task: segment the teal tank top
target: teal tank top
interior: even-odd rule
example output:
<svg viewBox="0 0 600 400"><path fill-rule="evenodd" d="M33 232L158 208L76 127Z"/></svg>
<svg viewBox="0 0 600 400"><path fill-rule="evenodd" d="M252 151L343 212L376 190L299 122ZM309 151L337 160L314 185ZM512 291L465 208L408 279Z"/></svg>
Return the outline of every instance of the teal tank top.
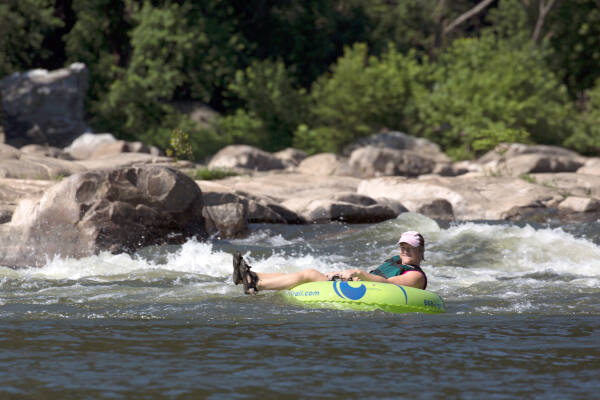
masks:
<svg viewBox="0 0 600 400"><path fill-rule="evenodd" d="M421 268L417 266L407 265L402 263L400 256L395 256L391 258L386 260L382 264L374 270L368 272L370 273L381 276L387 279L396 276L401 275L409 271L416 271L422 273L425 280L424 289L427 285L427 278L424 272Z"/></svg>

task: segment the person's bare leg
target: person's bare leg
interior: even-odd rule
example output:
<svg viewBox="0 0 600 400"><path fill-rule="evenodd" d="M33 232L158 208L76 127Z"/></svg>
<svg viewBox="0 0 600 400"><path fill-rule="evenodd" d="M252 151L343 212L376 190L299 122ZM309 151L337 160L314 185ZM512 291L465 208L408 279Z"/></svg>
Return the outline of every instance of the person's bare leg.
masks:
<svg viewBox="0 0 600 400"><path fill-rule="evenodd" d="M274 273L271 274L267 273L257 273L259 279L257 284L258 290L277 290L290 289L302 283L321 281L327 281L328 279L324 274L314 269L309 269L293 273L282 274Z"/></svg>
<svg viewBox="0 0 600 400"><path fill-rule="evenodd" d="M289 273L275 273L259 272L255 272L265 279L286 275Z"/></svg>

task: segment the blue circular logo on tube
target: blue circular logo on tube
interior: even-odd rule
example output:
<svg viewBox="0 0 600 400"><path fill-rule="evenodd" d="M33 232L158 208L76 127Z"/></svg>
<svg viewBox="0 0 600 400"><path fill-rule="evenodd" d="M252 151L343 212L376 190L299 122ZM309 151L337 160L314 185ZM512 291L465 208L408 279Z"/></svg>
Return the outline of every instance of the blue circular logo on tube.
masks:
<svg viewBox="0 0 600 400"><path fill-rule="evenodd" d="M361 299L366 293L366 287L363 283L358 287L354 287L350 286L348 282L342 281L334 281L333 286L335 293L340 297L344 299L357 300Z"/></svg>

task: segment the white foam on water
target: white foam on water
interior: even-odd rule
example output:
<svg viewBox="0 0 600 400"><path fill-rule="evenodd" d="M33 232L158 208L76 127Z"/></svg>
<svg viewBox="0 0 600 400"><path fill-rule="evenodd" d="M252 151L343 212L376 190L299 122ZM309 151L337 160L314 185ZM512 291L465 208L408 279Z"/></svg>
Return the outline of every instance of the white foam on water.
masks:
<svg viewBox="0 0 600 400"><path fill-rule="evenodd" d="M0 269L0 275L5 280L9 278L22 278L34 285L39 279L54 280L73 280L88 279L106 281L128 277L146 278L152 280L153 278L160 279L166 271L209 275L214 276L224 276L231 273L231 254L220 251L214 251L212 244L198 242L194 238L185 243L177 252L167 255L167 264L158 264L143 258L129 255L124 253L115 255L104 251L98 255L77 259L55 257L39 268L34 267L15 270L4 268Z"/></svg>
<svg viewBox="0 0 600 400"><path fill-rule="evenodd" d="M293 272L313 268L326 273L356 267L368 268L377 265L391 254L398 254L394 242L403 230L414 229L422 232L426 240L426 260L423 265L429 279L428 289L459 302L477 297L483 300L471 311L482 312L530 312L540 306L538 293L547 293L550 300L566 290L578 290L589 294L600 286L600 247L588 239L576 237L560 228L538 228L508 224L462 223L443 229L434 221L418 214L406 213L396 219L346 233L337 233L331 243L343 243L348 245L338 247L334 245L322 250L322 238L311 239L300 236L289 239L283 234L267 229L253 232L249 237L230 241L241 249L248 264L257 272ZM9 294L0 296L0 303L16 298L47 304L64 301L75 303L116 301L126 303L161 301L195 301L207 295L231 295L242 291L232 283L232 251L219 248L220 243L204 242L190 239L171 253L151 259L123 254L116 255L105 253L77 260L58 258L51 259L41 268L12 269L0 267L0 287ZM497 307L488 303L488 297L499 300Z"/></svg>
<svg viewBox="0 0 600 400"><path fill-rule="evenodd" d="M246 254L245 259L251 266L254 271L261 272L287 273L300 271L306 269L315 269L324 272L336 271L342 269L351 267L343 262L343 258L336 255L316 257L312 255L285 256L277 254L264 258L255 258L250 254Z"/></svg>
<svg viewBox="0 0 600 400"><path fill-rule="evenodd" d="M434 235L435 249L432 255L438 265L445 266L439 270L448 273L453 272L459 280L471 281L486 280L501 277L513 277L536 273L572 274L594 278L600 277L600 269L597 262L600 258L600 248L589 240L576 237L560 228L536 229L530 226L518 227L518 226L465 223L453 227ZM452 258L454 263L464 261L464 265L452 266L444 263L444 257Z"/></svg>
<svg viewBox="0 0 600 400"><path fill-rule="evenodd" d="M105 252L98 255L77 259L55 257L47 262L43 267L37 268L34 267L16 270L19 277L26 279L73 280L77 280L90 277L96 277L109 276L119 274L127 274L142 269L151 267L146 261L123 254L115 255Z"/></svg>
<svg viewBox="0 0 600 400"><path fill-rule="evenodd" d="M277 234L273 235L267 230L261 230L252 233L252 234L245 238L236 240L236 243L243 244L254 244L259 243L273 247L279 247L291 245L300 242L304 242L304 239L300 237L300 238L293 240L289 240L284 238L281 234Z"/></svg>
<svg viewBox="0 0 600 400"><path fill-rule="evenodd" d="M182 245L180 250L168 256L168 261L165 265L161 265L154 267L172 271L185 272L208 275L218 277L231 275L232 271L232 255L222 251L215 251L212 244L208 243L199 242L195 239L191 239Z"/></svg>

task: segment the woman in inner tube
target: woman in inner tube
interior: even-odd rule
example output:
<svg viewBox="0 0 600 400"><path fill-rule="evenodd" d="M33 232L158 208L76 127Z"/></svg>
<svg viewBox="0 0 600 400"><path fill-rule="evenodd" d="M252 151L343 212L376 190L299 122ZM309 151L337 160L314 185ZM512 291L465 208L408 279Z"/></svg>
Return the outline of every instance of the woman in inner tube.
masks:
<svg viewBox="0 0 600 400"><path fill-rule="evenodd" d="M339 279L344 280L358 280L397 284L421 289L425 289L427 285L427 278L425 273L419 265L424 258L425 245L423 236L415 231L408 231L403 233L398 241L400 255L388 259L374 270L367 272L356 268L324 274L314 269L308 269L293 273L258 273L250 270L250 266L245 262L240 253L236 253L233 258L233 280L236 285L243 283L245 294L254 294L261 290L277 290L290 289L302 283Z"/></svg>

